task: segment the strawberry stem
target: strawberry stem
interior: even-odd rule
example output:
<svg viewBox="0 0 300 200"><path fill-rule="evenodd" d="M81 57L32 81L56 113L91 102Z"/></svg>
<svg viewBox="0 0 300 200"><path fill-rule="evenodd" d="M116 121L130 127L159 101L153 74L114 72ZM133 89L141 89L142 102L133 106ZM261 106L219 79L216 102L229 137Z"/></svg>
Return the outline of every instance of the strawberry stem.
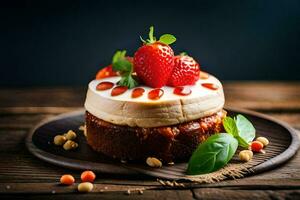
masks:
<svg viewBox="0 0 300 200"><path fill-rule="evenodd" d="M158 41L164 44L169 45L175 42L176 40L175 36L174 36L170 34L165 34L161 36ZM141 41L145 44L152 44L156 42L157 41L155 36L153 35L154 33L154 28L155 27L151 26L148 34L149 39L144 40L144 39L140 36Z"/></svg>
<svg viewBox="0 0 300 200"><path fill-rule="evenodd" d="M153 36L154 31L154 27L152 26L150 27L149 36L149 40L148 41L150 44L155 42L156 41Z"/></svg>

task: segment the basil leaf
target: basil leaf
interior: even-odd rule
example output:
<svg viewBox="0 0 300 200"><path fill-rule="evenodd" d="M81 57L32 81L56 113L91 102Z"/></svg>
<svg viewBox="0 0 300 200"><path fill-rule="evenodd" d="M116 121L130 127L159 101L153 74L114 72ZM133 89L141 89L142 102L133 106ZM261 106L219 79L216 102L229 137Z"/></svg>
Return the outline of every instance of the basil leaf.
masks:
<svg viewBox="0 0 300 200"><path fill-rule="evenodd" d="M230 117L225 117L223 120L223 126L226 132L231 134L235 137L238 137L239 136L238 129L236 123L234 119Z"/></svg>
<svg viewBox="0 0 300 200"><path fill-rule="evenodd" d="M252 142L255 137L255 129L251 122L246 118L242 115L238 114L235 119L236 125L238 129L240 140L242 140L248 144L247 147L251 141Z"/></svg>
<svg viewBox="0 0 300 200"><path fill-rule="evenodd" d="M248 148L249 147L249 143L245 141L242 137L238 136L236 137L234 137L238 140L239 146L240 146L244 148Z"/></svg>
<svg viewBox="0 0 300 200"><path fill-rule="evenodd" d="M221 168L228 163L235 153L238 146L238 142L232 135L225 133L218 133L220 134L215 134L211 136L204 142L199 145L192 155L189 161L188 165L187 174L192 175L209 173L217 170Z"/></svg>
<svg viewBox="0 0 300 200"><path fill-rule="evenodd" d="M162 35L159 39L159 42L161 42L168 45L174 43L176 40L175 36L174 36L170 34L166 34Z"/></svg>

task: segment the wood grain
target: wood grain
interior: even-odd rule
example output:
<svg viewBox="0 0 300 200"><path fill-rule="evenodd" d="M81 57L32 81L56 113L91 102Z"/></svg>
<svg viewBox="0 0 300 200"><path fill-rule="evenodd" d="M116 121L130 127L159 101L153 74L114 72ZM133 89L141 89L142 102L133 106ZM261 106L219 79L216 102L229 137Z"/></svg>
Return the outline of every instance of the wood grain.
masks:
<svg viewBox="0 0 300 200"><path fill-rule="evenodd" d="M57 199L93 199L123 199L127 198L134 199L191 199L195 198L200 199L238 199L299 199L300 167L300 156L299 152L290 161L274 170L237 180L230 180L211 185L193 184L182 190L176 190L162 187L155 179L148 177L132 177L97 174L97 184L110 186L114 185L117 191L109 192L96 192L89 194L78 194L75 190L71 192L63 187L59 194L46 193L40 194L33 194L31 190L38 191L48 187L56 187L60 175L66 173L72 173L78 181L81 172L64 169L51 165L36 159L25 149L24 139L29 130L37 121L57 114L76 110L82 107L85 95L85 87L76 88L59 87L61 88L1 88L0 103L0 185L1 189L0 199L42 199L51 197ZM291 124L295 128L300 129L300 82L228 82L224 84L226 99L226 105L259 111ZM126 195L121 189L125 186L148 186L156 188L144 191L144 195ZM18 191L23 194L16 195L13 189L8 193L2 193L3 189L12 184L18 184ZM24 188L27 184L36 184L31 187Z"/></svg>

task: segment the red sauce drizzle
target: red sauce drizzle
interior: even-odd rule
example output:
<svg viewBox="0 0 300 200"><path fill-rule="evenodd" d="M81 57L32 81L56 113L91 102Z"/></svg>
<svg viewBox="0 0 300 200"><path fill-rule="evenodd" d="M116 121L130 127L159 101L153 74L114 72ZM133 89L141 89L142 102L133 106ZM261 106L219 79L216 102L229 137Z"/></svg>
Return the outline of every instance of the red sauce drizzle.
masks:
<svg viewBox="0 0 300 200"><path fill-rule="evenodd" d="M157 100L159 99L163 96L164 92L162 89L156 88L158 89L155 89L151 90L148 94L148 98L152 100Z"/></svg>
<svg viewBox="0 0 300 200"><path fill-rule="evenodd" d="M182 87L176 87L173 92L174 94L182 96L186 96L191 94L192 92L192 91L189 87L185 87L181 86Z"/></svg>
<svg viewBox="0 0 300 200"><path fill-rule="evenodd" d="M128 87L126 86L115 86L117 87L113 88L111 92L111 96L117 96L122 94L128 90Z"/></svg>
<svg viewBox="0 0 300 200"><path fill-rule="evenodd" d="M103 81L105 82L101 82L96 86L96 90L100 90L101 91L111 89L114 85L114 83L110 82Z"/></svg>
<svg viewBox="0 0 300 200"><path fill-rule="evenodd" d="M145 91L143 88L135 88L132 92L131 98L132 97L133 98L137 98L141 96L142 96Z"/></svg>
<svg viewBox="0 0 300 200"><path fill-rule="evenodd" d="M202 83L201 85L206 88L213 90L217 90L219 87L217 85L210 83Z"/></svg>

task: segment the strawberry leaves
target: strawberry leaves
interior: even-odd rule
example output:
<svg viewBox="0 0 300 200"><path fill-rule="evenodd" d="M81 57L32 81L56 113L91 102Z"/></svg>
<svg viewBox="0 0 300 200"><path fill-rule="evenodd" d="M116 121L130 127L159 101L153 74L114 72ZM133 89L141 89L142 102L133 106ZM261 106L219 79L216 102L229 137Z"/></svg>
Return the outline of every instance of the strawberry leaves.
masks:
<svg viewBox="0 0 300 200"><path fill-rule="evenodd" d="M175 42L176 41L176 37L174 35L170 34L165 34L161 36L160 37L158 41L159 42L164 44L169 45ZM157 41L155 36L153 35L154 31L154 27L152 26L151 25L148 36L150 38L145 40L140 36L141 41L146 44L152 44L156 42Z"/></svg>
<svg viewBox="0 0 300 200"><path fill-rule="evenodd" d="M162 35L159 39L159 42L163 43L168 45L174 43L176 40L175 36L174 36L170 34L166 34Z"/></svg>
<svg viewBox="0 0 300 200"><path fill-rule="evenodd" d="M125 57L126 53L126 51L124 50L122 51L117 51L114 55L112 59L112 63L113 69L114 71L118 71L120 73L121 77L120 81L117 84L121 86L125 86L129 88L129 89L137 86L138 84L138 82L132 77L133 69L133 64Z"/></svg>

